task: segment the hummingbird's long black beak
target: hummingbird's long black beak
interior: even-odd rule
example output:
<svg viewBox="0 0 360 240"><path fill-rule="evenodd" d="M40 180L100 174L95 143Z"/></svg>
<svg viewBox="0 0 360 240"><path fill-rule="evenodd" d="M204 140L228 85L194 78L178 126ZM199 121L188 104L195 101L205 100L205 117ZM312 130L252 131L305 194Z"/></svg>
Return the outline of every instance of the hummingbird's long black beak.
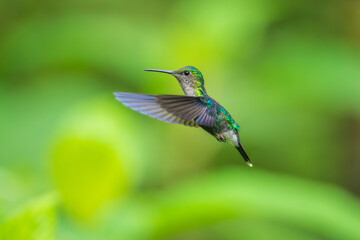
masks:
<svg viewBox="0 0 360 240"><path fill-rule="evenodd" d="M169 74L173 74L175 72L173 71L165 70L151 69L145 69L145 71L160 72Z"/></svg>

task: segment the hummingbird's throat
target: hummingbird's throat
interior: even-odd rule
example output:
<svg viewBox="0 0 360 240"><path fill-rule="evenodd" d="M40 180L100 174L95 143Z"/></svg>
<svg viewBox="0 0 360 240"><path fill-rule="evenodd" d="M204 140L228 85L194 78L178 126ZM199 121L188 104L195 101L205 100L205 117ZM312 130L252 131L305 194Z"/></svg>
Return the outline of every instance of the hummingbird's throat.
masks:
<svg viewBox="0 0 360 240"><path fill-rule="evenodd" d="M184 82L180 82L180 84L185 94L185 95L190 96L207 96L206 90L202 84L198 82L194 83Z"/></svg>

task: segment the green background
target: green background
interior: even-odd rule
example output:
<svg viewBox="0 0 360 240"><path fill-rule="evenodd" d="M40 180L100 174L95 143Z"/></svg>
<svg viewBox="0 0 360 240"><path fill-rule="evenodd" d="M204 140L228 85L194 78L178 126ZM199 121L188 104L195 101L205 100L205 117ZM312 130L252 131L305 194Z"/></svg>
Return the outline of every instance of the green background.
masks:
<svg viewBox="0 0 360 240"><path fill-rule="evenodd" d="M0 0L0 239L38 240L49 239L71 240L94 239L293 239L360 239L360 1L351 0L325 1L284 0L164 1L73 0L51 1ZM247 167L238 152L228 144L221 144L201 129L168 124L135 112L115 100L112 92L119 91L154 94L183 94L176 79L166 74L143 72L147 68L174 70L191 64L202 71L207 91L229 111L239 124L242 141L254 164L254 168Z"/></svg>

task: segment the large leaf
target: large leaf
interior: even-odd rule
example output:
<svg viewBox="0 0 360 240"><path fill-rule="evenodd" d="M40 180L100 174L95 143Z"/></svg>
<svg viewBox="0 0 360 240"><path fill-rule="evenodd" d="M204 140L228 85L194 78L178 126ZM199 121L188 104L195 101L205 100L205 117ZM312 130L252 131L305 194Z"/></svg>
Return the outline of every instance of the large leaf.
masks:
<svg viewBox="0 0 360 240"><path fill-rule="evenodd" d="M90 219L96 215L110 201L115 198L124 196L129 188L129 184L133 182L133 165L128 164L135 164L135 156L130 152L131 148L124 148L123 141L129 141L131 137L126 127L128 121L123 116L115 114L117 110L111 105L100 101L100 105L96 100L89 103L83 104L74 108L63 121L63 126L59 128L59 133L54 144L53 161L53 168L56 184L59 190L66 209L74 216L80 219ZM116 121L122 122L123 128L118 125Z"/></svg>

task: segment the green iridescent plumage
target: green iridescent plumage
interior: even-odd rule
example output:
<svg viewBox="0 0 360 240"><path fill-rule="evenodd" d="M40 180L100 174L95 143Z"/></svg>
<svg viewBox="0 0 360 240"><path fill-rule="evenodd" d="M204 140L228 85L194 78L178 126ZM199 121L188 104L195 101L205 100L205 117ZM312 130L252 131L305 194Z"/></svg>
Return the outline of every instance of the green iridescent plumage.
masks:
<svg viewBox="0 0 360 240"><path fill-rule="evenodd" d="M204 84L204 79L202 73L196 68L192 66L187 66L174 71L150 69L145 71L151 71L167 73L176 77L180 84L186 96L166 95L151 95L116 92L115 97L125 105L133 109L142 113L166 122L181 124L189 126L199 126L211 134L219 141L223 142L227 141L234 145L241 154L248 165L252 166L251 162L240 141L239 134L239 126L232 117L227 110L207 94Z"/></svg>

